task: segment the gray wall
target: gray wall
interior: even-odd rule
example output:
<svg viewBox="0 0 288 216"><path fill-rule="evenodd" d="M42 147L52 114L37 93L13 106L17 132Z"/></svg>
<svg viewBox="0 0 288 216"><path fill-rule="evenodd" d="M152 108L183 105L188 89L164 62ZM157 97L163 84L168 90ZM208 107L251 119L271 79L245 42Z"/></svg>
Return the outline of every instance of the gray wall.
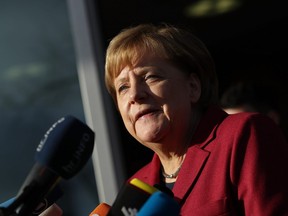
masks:
<svg viewBox="0 0 288 216"><path fill-rule="evenodd" d="M0 0L0 7L0 165L0 203L16 195L33 164L36 147L47 129L59 118L68 114L73 115L83 121L85 120L75 60L75 56L66 1L62 0L48 0L44 1L30 0ZM97 190L91 160L88 165L76 176L70 180L62 182L64 194L59 202L66 215L88 215L98 203Z"/></svg>

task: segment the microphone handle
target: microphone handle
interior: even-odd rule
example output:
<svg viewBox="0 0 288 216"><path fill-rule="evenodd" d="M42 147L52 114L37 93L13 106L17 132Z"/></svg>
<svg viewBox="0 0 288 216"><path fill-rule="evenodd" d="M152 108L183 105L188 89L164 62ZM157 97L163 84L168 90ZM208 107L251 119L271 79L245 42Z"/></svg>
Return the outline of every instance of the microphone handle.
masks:
<svg viewBox="0 0 288 216"><path fill-rule="evenodd" d="M31 214L36 209L38 205L49 191L50 190L54 188L46 188L43 189L43 185L41 185L37 183L33 184L33 183L25 188L24 188L23 192L19 197L19 201L21 204L16 209L17 216L26 216ZM53 182L56 181L57 183L57 180L53 180ZM56 184L54 184L54 186L55 188ZM61 179L59 178L58 178L59 180ZM22 199L22 203L21 201Z"/></svg>
<svg viewBox="0 0 288 216"><path fill-rule="evenodd" d="M18 215L14 212L8 212L6 208L2 207L0 209L0 216L16 216Z"/></svg>
<svg viewBox="0 0 288 216"><path fill-rule="evenodd" d="M49 191L53 190L54 188L61 179L61 177L53 172L47 169L43 169L41 173L41 175L37 176L40 178L32 180L27 186L26 185L23 189L19 194L14 201L7 209L11 212L16 212L18 216L25 216L29 215L37 208L38 204L42 201L43 197L49 193ZM47 187L48 184L51 187Z"/></svg>

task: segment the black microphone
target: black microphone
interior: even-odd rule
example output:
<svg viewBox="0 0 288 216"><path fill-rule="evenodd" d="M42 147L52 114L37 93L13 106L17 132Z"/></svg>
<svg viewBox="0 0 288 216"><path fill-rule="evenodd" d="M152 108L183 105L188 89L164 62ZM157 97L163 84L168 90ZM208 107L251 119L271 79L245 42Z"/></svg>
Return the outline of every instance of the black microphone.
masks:
<svg viewBox="0 0 288 216"><path fill-rule="evenodd" d="M171 197L175 198L174 197L174 193L167 187L163 185L159 184L154 184L154 187L158 189L160 191L165 193Z"/></svg>
<svg viewBox="0 0 288 216"><path fill-rule="evenodd" d="M128 183L126 182L120 190L107 215L108 216L135 216L144 203L148 200L151 195L157 191L159 191L154 187L153 187L146 183L136 178L134 178Z"/></svg>
<svg viewBox="0 0 288 216"><path fill-rule="evenodd" d="M61 216L63 215L63 211L62 210L58 205L54 204L52 205L39 215L40 216Z"/></svg>
<svg viewBox="0 0 288 216"><path fill-rule="evenodd" d="M49 191L49 192L41 201L33 211L30 216L33 216L41 214L44 211L56 202L63 194L63 190L57 184L53 189Z"/></svg>
<svg viewBox="0 0 288 216"><path fill-rule="evenodd" d="M30 215L31 216L39 215L40 214L45 211L45 210L56 202L63 194L63 190L57 185L53 188L54 189L49 191L49 192L40 202ZM4 209L8 207L14 202L16 198L14 197L0 204L0 210L1 212L1 208ZM15 213L16 215L16 212ZM0 215L1 216L1 213Z"/></svg>
<svg viewBox="0 0 288 216"><path fill-rule="evenodd" d="M51 126L45 134L43 138L40 142L36 150L35 158L36 162L27 177L19 191L19 192L14 201L6 208L1 208L0 215L8 216L13 215L16 211L16 215L21 216L26 216L32 213L47 194L58 184L61 179L69 179L79 172L87 162L92 154L94 146L94 133L88 126L72 116L69 115L60 119Z"/></svg>

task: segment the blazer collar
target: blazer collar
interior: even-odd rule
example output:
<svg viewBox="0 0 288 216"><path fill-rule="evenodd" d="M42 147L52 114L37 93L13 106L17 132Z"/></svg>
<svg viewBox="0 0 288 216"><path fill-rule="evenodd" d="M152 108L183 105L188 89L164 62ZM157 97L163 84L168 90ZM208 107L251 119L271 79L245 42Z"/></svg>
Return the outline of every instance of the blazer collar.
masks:
<svg viewBox="0 0 288 216"><path fill-rule="evenodd" d="M196 183L198 178L201 174L201 172L207 161L211 152L204 150L205 146L209 144L215 137L217 127L223 120L227 115L226 113L219 108L215 107L209 108L200 121L192 140L191 145L188 150L186 154L185 160L180 171L176 182L173 188L173 192L176 200L181 203L181 202L185 202L186 197L193 188Z"/></svg>
<svg viewBox="0 0 288 216"><path fill-rule="evenodd" d="M223 120L227 115L226 113L219 108L215 107L210 107L201 119L192 140L191 145L188 150L184 161L180 171L176 182L173 188L174 197L180 203L185 201L186 197L193 188L205 165L209 157L210 152L205 150L205 146L209 144L214 138L216 129ZM156 154L154 154L152 161L145 167L146 171L142 173L139 177L143 178L146 183L153 185L160 182L160 177L159 173L161 166L160 160Z"/></svg>
<svg viewBox="0 0 288 216"><path fill-rule="evenodd" d="M214 139L216 129L221 122L229 115L217 106L211 106L202 117L194 134L190 146L196 145L200 145L198 146L203 149L212 139Z"/></svg>

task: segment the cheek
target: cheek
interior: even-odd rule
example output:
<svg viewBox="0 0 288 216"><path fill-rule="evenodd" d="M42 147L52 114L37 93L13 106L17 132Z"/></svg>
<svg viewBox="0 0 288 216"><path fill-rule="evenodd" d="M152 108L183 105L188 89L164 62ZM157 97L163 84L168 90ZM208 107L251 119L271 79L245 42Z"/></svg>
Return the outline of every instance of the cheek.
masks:
<svg viewBox="0 0 288 216"><path fill-rule="evenodd" d="M131 134L135 133L133 131L133 124L130 118L127 110L123 104L119 104L118 102L117 107L118 105L118 110L122 119L123 122L126 128L129 132Z"/></svg>
<svg viewBox="0 0 288 216"><path fill-rule="evenodd" d="M165 102L165 103L163 106L163 110L165 114L170 121L175 121L175 118L179 119L179 115L181 116L185 116L191 109L191 100L189 100L189 95L188 91L184 92L178 92L178 95L176 92L176 94L171 91L170 90L170 95L167 96Z"/></svg>
<svg viewBox="0 0 288 216"><path fill-rule="evenodd" d="M127 111L125 111L125 106L124 108L123 104L119 103L119 101L117 101L117 107L120 115L125 125L126 125L127 117Z"/></svg>
<svg viewBox="0 0 288 216"><path fill-rule="evenodd" d="M125 126L126 125L129 119L128 116L127 111L126 111L121 107L118 106L118 109L123 122L124 122Z"/></svg>
<svg viewBox="0 0 288 216"><path fill-rule="evenodd" d="M135 127L131 121L127 119L125 120L123 120L125 127L129 134L136 139L137 139L136 131Z"/></svg>
<svg viewBox="0 0 288 216"><path fill-rule="evenodd" d="M171 86L163 84L159 86L150 88L151 95L153 95L152 97L154 101L161 104L165 104L168 101L172 99L173 96L174 98L174 93L173 86Z"/></svg>
<svg viewBox="0 0 288 216"><path fill-rule="evenodd" d="M121 115L122 120L127 131L133 136L135 133L134 129L133 124L130 119L129 116L124 113L120 113Z"/></svg>

